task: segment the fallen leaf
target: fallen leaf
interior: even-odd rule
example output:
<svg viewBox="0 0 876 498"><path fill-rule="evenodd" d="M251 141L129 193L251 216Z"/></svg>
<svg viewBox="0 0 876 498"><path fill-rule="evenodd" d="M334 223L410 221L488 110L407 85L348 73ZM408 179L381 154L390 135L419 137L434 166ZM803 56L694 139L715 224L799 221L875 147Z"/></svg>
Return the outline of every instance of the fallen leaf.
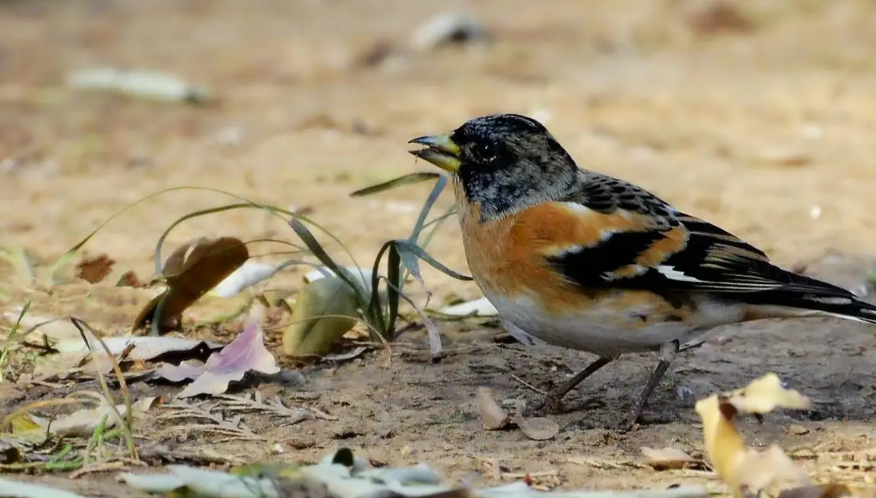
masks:
<svg viewBox="0 0 876 498"><path fill-rule="evenodd" d="M539 417L534 417L530 418L524 417L525 409L525 401L518 400L516 406L515 415L511 418L511 422L517 425L526 436L534 440L544 440L551 439L559 433L559 425L551 419Z"/></svg>
<svg viewBox="0 0 876 498"><path fill-rule="evenodd" d="M107 416L106 425L107 429L113 427L119 422L116 418L115 413L107 403L97 407L78 410L68 415L53 420L31 415L31 419L39 425L42 432L48 429L49 433L65 436L75 436L86 437L91 436L103 417ZM158 397L147 397L132 403L132 414L136 417L142 416L158 402ZM127 409L125 404L120 404L115 407L121 417L125 416Z"/></svg>
<svg viewBox="0 0 876 498"><path fill-rule="evenodd" d="M33 378L43 381L54 378L63 379L67 378L70 374L81 370L88 361L90 353L72 352L74 353L62 353L51 355L38 359L33 371Z"/></svg>
<svg viewBox="0 0 876 498"><path fill-rule="evenodd" d="M690 15L687 20L689 28L698 35L712 35L721 32L747 32L754 28L752 21L741 12L736 6L729 2L723 1L714 1L709 3L701 10Z"/></svg>
<svg viewBox="0 0 876 498"><path fill-rule="evenodd" d="M21 338L25 343L39 347L47 345L53 346L60 341L69 340L78 340L81 344L81 334L68 318L52 318L26 313L20 318ZM17 307L3 316L14 324L21 314L22 307Z"/></svg>
<svg viewBox="0 0 876 498"><path fill-rule="evenodd" d="M204 363L185 361L177 365L167 364L163 364L153 373L153 377L159 378L163 378L171 382L181 382L185 380L193 380L203 374L206 368Z"/></svg>
<svg viewBox="0 0 876 498"><path fill-rule="evenodd" d="M283 347L286 354L292 356L323 355L329 352L335 343L356 324L358 298L355 291L338 276L315 280L304 287L297 297L291 318L292 322L285 330L283 336Z"/></svg>
<svg viewBox="0 0 876 498"><path fill-rule="evenodd" d="M0 479L0 497L21 498L87 498L82 495L54 487L10 480Z"/></svg>
<svg viewBox="0 0 876 498"><path fill-rule="evenodd" d="M205 88L194 86L172 75L158 72L140 71L131 71L107 67L75 71L68 74L65 79L68 86L75 89L111 92L127 96L159 101L201 104L210 102L209 91Z"/></svg>
<svg viewBox="0 0 876 498"><path fill-rule="evenodd" d="M642 447L641 450L645 458L645 463L649 466L657 470L680 469L700 463L699 461L681 450L669 447L661 449L655 449L647 447Z"/></svg>
<svg viewBox="0 0 876 498"><path fill-rule="evenodd" d="M863 498L865 497L872 498L876 495L872 489L866 490L856 490L842 484L829 483L827 484L803 486L784 490L779 494L777 498L832 498L851 497L853 496Z"/></svg>
<svg viewBox="0 0 876 498"><path fill-rule="evenodd" d="M267 374L274 374L280 371L274 358L264 345L264 334L257 320L252 318L244 331L220 351L210 356L206 363L199 368L194 368L190 365L178 366L166 365L156 372L156 376L181 380L192 377L194 381L179 393L178 397L189 397L201 394L220 394L226 391L230 382L241 380L247 372L256 371Z"/></svg>
<svg viewBox="0 0 876 498"><path fill-rule="evenodd" d="M483 428L487 430L496 430L506 428L510 422L510 417L499 405L494 399L491 390L483 387L478 387L476 394L476 398L479 411L484 421Z"/></svg>
<svg viewBox="0 0 876 498"><path fill-rule="evenodd" d="M778 446L773 445L762 451L758 451L751 448L738 462L736 469L737 478L741 489L746 495L751 494L760 495L769 487L777 485L788 486L807 486L811 484L810 478L804 468L798 465Z"/></svg>
<svg viewBox="0 0 876 498"><path fill-rule="evenodd" d="M733 423L733 419L738 415L748 413L764 414L778 407L802 409L810 406L810 400L795 390L785 389L777 375L771 373L751 383L748 387L721 395L713 395L696 403L696 411L702 419L705 447L710 460L721 479L731 487L736 498L742 498L748 494L758 495L765 488L774 484L790 482L796 485L809 485L809 479L804 470L792 462L779 448L774 446L762 453L747 446Z"/></svg>
<svg viewBox="0 0 876 498"><path fill-rule="evenodd" d="M371 269L362 269L352 266L343 267L363 288L367 292L371 292L372 277L373 273ZM334 272L329 267L320 267L307 273L304 277L305 282L312 283L318 280L331 277L336 276Z"/></svg>
<svg viewBox="0 0 876 498"><path fill-rule="evenodd" d="M216 350L222 348L222 344L215 342L173 337L122 336L118 337L104 337L103 341L110 353L117 356L131 346L126 358L133 361L142 360L151 360L167 353L175 353L190 352L197 353L207 350ZM53 346L55 350L62 353L89 353L89 347L79 336L77 339L60 341ZM91 346L93 350L103 351L102 345L97 344Z"/></svg>
<svg viewBox="0 0 876 498"><path fill-rule="evenodd" d="M275 265L247 260L242 266L235 270L210 291L221 297L230 297L239 293L243 290L271 277L281 269L283 265Z"/></svg>
<svg viewBox="0 0 876 498"><path fill-rule="evenodd" d="M119 278L115 285L118 287L143 287L144 285L138 277L134 271L130 270L122 274Z"/></svg>
<svg viewBox="0 0 876 498"><path fill-rule="evenodd" d="M110 274L116 261L112 259L107 254L102 254L93 257L83 258L76 266L75 276L92 284L101 282Z"/></svg>
<svg viewBox="0 0 876 498"><path fill-rule="evenodd" d="M167 288L148 303L134 321L134 329L141 328L145 323L155 320L159 305L163 300L163 308L157 326L153 326L153 330L170 327L178 321L185 310L222 281L248 260L249 254L247 247L240 239L229 237L222 237L217 239L200 238L183 245L169 255L162 270Z"/></svg>
<svg viewBox="0 0 876 498"><path fill-rule="evenodd" d="M498 313L494 306L485 298L482 298L464 302L443 308L439 312L444 315L465 317L476 316L484 317L489 316L496 316Z"/></svg>
<svg viewBox="0 0 876 498"><path fill-rule="evenodd" d="M560 428L557 422L549 418L537 417L527 418L519 415L515 415L512 420L528 438L539 441L553 439L559 432Z"/></svg>

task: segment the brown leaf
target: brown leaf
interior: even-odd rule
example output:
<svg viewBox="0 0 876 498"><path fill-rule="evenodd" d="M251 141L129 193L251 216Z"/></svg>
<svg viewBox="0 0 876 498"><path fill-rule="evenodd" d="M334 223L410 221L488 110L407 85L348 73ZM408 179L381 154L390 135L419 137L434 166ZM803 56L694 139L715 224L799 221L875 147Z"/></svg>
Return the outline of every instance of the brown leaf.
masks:
<svg viewBox="0 0 876 498"><path fill-rule="evenodd" d="M785 490L780 493L777 498L840 498L848 496L858 496L862 497L867 496L874 496L873 490L869 490L869 493L857 493L846 485L829 483L828 484L804 486Z"/></svg>
<svg viewBox="0 0 876 498"><path fill-rule="evenodd" d="M118 287L143 287L144 285L138 277L134 271L130 270L120 276L118 280L115 285Z"/></svg>
<svg viewBox="0 0 876 498"><path fill-rule="evenodd" d="M233 237L223 237L215 239L200 238L179 247L166 260L163 270L167 289L151 300L138 316L134 323L134 329L140 328L153 319L159 304L164 301L160 325L164 328L170 327L178 321L184 311L244 263L249 257L248 249L242 241Z"/></svg>
<svg viewBox="0 0 876 498"><path fill-rule="evenodd" d="M682 451L674 448L668 447L660 449L655 449L647 447L642 447L641 450L645 458L645 463L649 466L657 470L681 469L695 465L701 462Z"/></svg>
<svg viewBox="0 0 876 498"><path fill-rule="evenodd" d="M106 254L101 254L97 256L83 258L76 266L75 276L92 284L100 282L110 274L116 261L112 259Z"/></svg>
<svg viewBox="0 0 876 498"><path fill-rule="evenodd" d="M494 399L491 390L483 387L479 387L476 393L476 397L479 411L484 421L482 426L487 430L496 430L506 428L510 422L510 417L499 405Z"/></svg>
<svg viewBox="0 0 876 498"><path fill-rule="evenodd" d="M733 4L725 1L714 1L701 10L690 15L687 20L689 26L692 31L699 35L712 35L721 32L746 32L751 30L754 26L752 22Z"/></svg>

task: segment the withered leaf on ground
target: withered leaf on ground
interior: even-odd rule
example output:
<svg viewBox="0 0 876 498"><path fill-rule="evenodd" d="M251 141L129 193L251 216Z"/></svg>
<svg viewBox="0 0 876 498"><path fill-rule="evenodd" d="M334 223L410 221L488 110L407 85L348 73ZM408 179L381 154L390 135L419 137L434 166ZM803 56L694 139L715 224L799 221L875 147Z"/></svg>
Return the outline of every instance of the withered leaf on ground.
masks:
<svg viewBox="0 0 876 498"><path fill-rule="evenodd" d="M105 254L101 254L93 257L84 257L76 266L76 277L91 283L98 283L102 281L111 273L116 261Z"/></svg>
<svg viewBox="0 0 876 498"><path fill-rule="evenodd" d="M51 434L85 437L90 436L97 427L103 417L107 416L106 428L114 427L118 422L114 412L107 402L103 404L97 407L81 409L62 417L52 420L30 414L28 416L38 427L37 431L44 432L48 430ZM142 416L160 400L156 397L147 397L132 403L132 412L135 417ZM123 418L127 409L124 403L114 407Z"/></svg>
<svg viewBox="0 0 876 498"><path fill-rule="evenodd" d="M515 415L511 416L495 401L491 390L480 386L475 394L479 411L484 421L483 426L485 430L497 430L509 428L515 425L529 438L535 440L546 440L555 437L559 432L559 425L551 419L538 417L523 417L525 405L521 402L517 403Z"/></svg>
<svg viewBox="0 0 876 498"><path fill-rule="evenodd" d="M293 356L323 355L329 352L335 343L356 324L358 302L356 292L339 277L333 276L313 281L305 286L298 295L293 307L292 322L285 330L283 336L283 346L285 354Z"/></svg>
<svg viewBox="0 0 876 498"><path fill-rule="evenodd" d="M111 354L118 355L131 346L126 358L130 360L149 360L168 353L180 353L190 351L194 352L204 348L212 350L220 349L222 344L209 341L171 337L121 336L123 337L107 337L102 340ZM60 341L53 346L55 350L64 353L81 353L88 352L89 348L81 338ZM104 351L101 345L96 345L97 351Z"/></svg>
<svg viewBox="0 0 876 498"><path fill-rule="evenodd" d="M682 469L703 463L683 451L669 447L657 449L642 446L641 451L645 459L645 463L656 470Z"/></svg>
<svg viewBox="0 0 876 498"><path fill-rule="evenodd" d="M786 389L777 375L771 373L751 383L748 387L725 394L717 394L696 403L696 410L703 422L705 449L720 478L731 487L736 498L742 498L748 495L760 495L766 488L780 485L805 486L810 484L809 478L804 469L798 466L778 446L771 446L767 451L761 452L747 446L733 423L734 418L740 414L752 413L763 414L771 411L778 407L801 409L809 406L810 400L795 390Z"/></svg>
<svg viewBox="0 0 876 498"><path fill-rule="evenodd" d="M525 417L525 403L522 399L517 401L515 414L512 418L511 421L518 426L523 433L530 439L539 441L551 439L559 433L560 428L558 423L551 419L542 417Z"/></svg>
<svg viewBox="0 0 876 498"><path fill-rule="evenodd" d="M491 390L483 387L478 387L476 394L477 404L480 413L484 421L482 426L487 430L494 430L506 428L510 423L510 417L499 405L494 399Z"/></svg>
<svg viewBox="0 0 876 498"><path fill-rule="evenodd" d="M257 320L252 318L244 331L233 341L220 351L210 356L206 363L200 366L186 365L164 365L155 372L155 377L160 377L171 381L194 380L177 396L189 397L201 394L220 394L226 391L230 382L241 380L247 372L256 371L267 374L273 374L279 372L276 360L264 346L264 334Z"/></svg>
<svg viewBox="0 0 876 498"><path fill-rule="evenodd" d="M168 257L162 270L166 287L165 291L151 300L134 321L134 330L143 327L147 322L158 321L158 327L153 326L153 330L168 328L178 321L185 310L246 262L249 257L248 249L241 240L233 237L209 238L202 237L181 246ZM155 317L161 305L160 316Z"/></svg>

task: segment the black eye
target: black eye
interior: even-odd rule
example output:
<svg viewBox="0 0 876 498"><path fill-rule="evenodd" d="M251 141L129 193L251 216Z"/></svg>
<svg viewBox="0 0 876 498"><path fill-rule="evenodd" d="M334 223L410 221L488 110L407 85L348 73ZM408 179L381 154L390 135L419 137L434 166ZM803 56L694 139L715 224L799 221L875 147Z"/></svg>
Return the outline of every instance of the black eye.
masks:
<svg viewBox="0 0 876 498"><path fill-rule="evenodd" d="M475 143L469 146L469 154L474 161L481 163L489 163L495 160L497 156L495 148L489 144L479 143Z"/></svg>

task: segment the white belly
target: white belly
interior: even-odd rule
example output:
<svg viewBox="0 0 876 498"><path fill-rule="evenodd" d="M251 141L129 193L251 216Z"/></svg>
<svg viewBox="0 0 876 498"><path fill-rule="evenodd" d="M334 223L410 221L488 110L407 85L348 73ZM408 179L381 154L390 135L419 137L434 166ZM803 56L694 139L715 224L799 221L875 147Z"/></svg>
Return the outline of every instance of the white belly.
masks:
<svg viewBox="0 0 876 498"><path fill-rule="evenodd" d="M501 317L526 333L553 345L584 351L603 356L615 356L624 353L655 350L676 339L681 344L691 341L716 326L736 322L742 318L743 310L739 307L712 302L699 303L696 315L682 322L648 320L643 321L635 315L649 315L649 309L628 310L620 312L611 307L611 298L607 298L601 305L584 312L571 313L563 316L547 316L534 296L511 300L500 296L485 295L495 307Z"/></svg>

